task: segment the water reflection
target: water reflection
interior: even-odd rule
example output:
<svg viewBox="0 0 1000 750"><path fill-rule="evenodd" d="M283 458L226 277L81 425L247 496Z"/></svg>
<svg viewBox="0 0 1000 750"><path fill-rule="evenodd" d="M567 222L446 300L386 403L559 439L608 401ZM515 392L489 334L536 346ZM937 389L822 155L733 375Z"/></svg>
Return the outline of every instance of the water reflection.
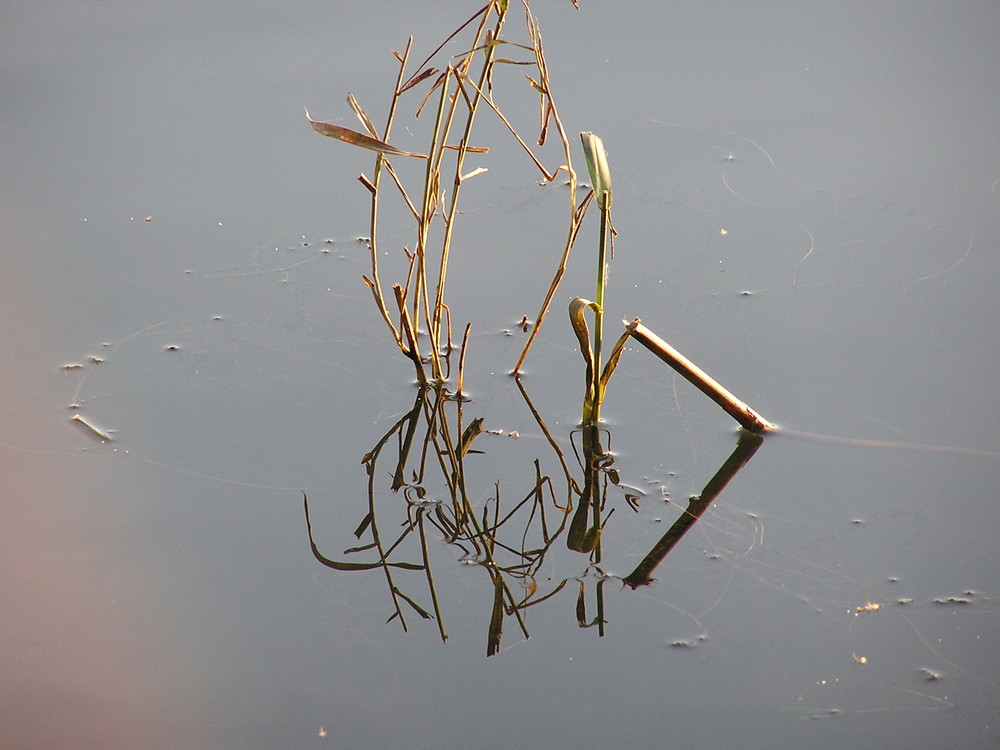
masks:
<svg viewBox="0 0 1000 750"><path fill-rule="evenodd" d="M314 538L307 495L303 500L311 553L321 564L341 572L381 571L390 601L389 622L396 620L408 631L407 614L436 622L442 641L449 639L428 545L429 534L454 548L460 564L476 565L485 570L492 597L487 637L487 656L498 653L505 625L511 621L524 638L531 637L522 613L552 598L573 581L577 581L576 620L580 628L596 627L603 637L607 620L603 585L612 578L634 589L652 583L654 571L762 445L764 436L740 429L735 449L668 530L626 577L611 576L602 569L602 533L621 503L632 507L638 500L622 485L614 463L614 454L603 448L610 440L609 431L589 423L569 434L574 456L567 456L533 403L520 377L514 376L520 393L552 450L533 459L532 466L511 469L508 474L518 479L495 483L493 495L478 509L470 499L478 493L467 485L466 461L479 451L477 440L488 428L482 415L469 420L467 400L442 384L421 386L409 411L397 420L362 459L368 479L364 513L353 535L362 543L345 550L340 560L322 553ZM575 575L547 579L539 572L549 556L564 548L578 554ZM422 594L403 587L396 575L398 571L421 571L425 579ZM530 488L508 502L507 485L526 477ZM588 617L586 587L594 580L594 617ZM425 606L418 602L423 596L431 601Z"/></svg>

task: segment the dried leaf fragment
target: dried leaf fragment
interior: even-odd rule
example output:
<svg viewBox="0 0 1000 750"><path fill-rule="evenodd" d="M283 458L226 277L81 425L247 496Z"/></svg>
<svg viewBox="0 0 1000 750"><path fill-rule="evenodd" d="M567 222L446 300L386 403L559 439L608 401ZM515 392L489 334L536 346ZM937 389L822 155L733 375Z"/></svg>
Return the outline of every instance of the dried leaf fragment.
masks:
<svg viewBox="0 0 1000 750"><path fill-rule="evenodd" d="M426 155L402 150L386 143L359 132L330 123L315 121L311 118L306 108L305 114L313 129L322 135L334 138L359 147L386 154L427 159Z"/></svg>

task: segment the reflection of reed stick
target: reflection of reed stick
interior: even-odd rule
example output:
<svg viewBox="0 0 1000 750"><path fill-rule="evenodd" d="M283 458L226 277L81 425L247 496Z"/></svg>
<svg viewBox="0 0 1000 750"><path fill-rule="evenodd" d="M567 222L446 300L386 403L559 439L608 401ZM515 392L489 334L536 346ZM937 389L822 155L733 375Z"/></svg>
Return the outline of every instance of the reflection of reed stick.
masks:
<svg viewBox="0 0 1000 750"><path fill-rule="evenodd" d="M689 506L640 563L632 573L622 579L624 583L634 589L652 582L651 574L712 503L735 476L752 457L763 441L762 435L741 431L735 450L706 485L700 495L690 498Z"/></svg>
<svg viewBox="0 0 1000 750"><path fill-rule="evenodd" d="M765 433L775 430L775 426L761 416L676 350L641 323L637 317L632 323L625 323L629 334L662 360L668 364L722 408L744 428L755 433Z"/></svg>

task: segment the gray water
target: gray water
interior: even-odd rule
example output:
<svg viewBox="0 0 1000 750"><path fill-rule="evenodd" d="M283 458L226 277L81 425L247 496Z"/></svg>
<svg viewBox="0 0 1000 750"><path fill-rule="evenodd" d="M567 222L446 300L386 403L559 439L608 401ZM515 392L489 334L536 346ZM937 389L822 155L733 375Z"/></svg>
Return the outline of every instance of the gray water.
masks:
<svg viewBox="0 0 1000 750"><path fill-rule="evenodd" d="M61 748L510 747L996 747L1000 699L996 395L1000 212L997 5L989 3L626 4L615 8L536 2L560 115L571 136L588 129L604 138L615 179L616 248L608 289L608 335L636 316L784 430L766 441L641 588L621 584L736 447L735 424L641 347L628 348L610 385L604 414L623 488L610 491L599 571L559 541L535 578L539 592L560 591L506 624L498 655L485 657L494 590L486 570L430 529L429 550L447 640L407 605L404 633L381 571L338 572L320 564L309 545L301 495L306 492L319 552L341 560L367 510L364 456L414 404L413 367L393 345L367 291L367 194L354 178L373 167L370 154L312 133L302 113L357 129L345 98L348 91L381 123L397 68L390 53L415 35L413 66L476 9L450 4L27 3L7 6L0 26L3 418L0 422L2 593L0 746ZM476 509L500 493L511 508L533 485L535 457L556 477L554 454L508 375L526 338L516 323L535 316L562 246L567 194L562 184L547 185L488 114L476 136L492 150L471 163L491 170L468 183L448 279L456 330L472 322L464 411L490 428L466 460ZM570 297L593 295L596 213L588 218L553 309L528 358L524 386L566 455L583 396L583 364L564 311ZM536 100L517 68L496 81L505 109L530 132ZM389 281L413 235L402 220L381 227ZM381 488L383 535L400 534L403 498ZM399 571L399 586L419 607L432 608L423 573ZM393 143L419 152L421 125L397 126ZM603 632L577 623L594 619L603 595ZM507 34L523 41L521 15L512 14Z"/></svg>

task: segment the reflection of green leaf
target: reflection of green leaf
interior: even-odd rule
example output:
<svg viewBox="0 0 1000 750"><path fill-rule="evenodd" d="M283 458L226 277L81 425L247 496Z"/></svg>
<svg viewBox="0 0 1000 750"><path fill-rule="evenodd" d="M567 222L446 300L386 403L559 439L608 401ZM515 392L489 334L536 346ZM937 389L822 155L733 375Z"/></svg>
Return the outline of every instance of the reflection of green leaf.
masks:
<svg viewBox="0 0 1000 750"><path fill-rule="evenodd" d="M583 550L581 551L588 552L594 550L600 538L601 531L600 527L593 527L588 530L583 541Z"/></svg>
<svg viewBox="0 0 1000 750"><path fill-rule="evenodd" d="M416 602L406 595L396 587L393 587L393 592L399 597L409 604L423 619L434 619L433 615L428 612L417 604Z"/></svg>

